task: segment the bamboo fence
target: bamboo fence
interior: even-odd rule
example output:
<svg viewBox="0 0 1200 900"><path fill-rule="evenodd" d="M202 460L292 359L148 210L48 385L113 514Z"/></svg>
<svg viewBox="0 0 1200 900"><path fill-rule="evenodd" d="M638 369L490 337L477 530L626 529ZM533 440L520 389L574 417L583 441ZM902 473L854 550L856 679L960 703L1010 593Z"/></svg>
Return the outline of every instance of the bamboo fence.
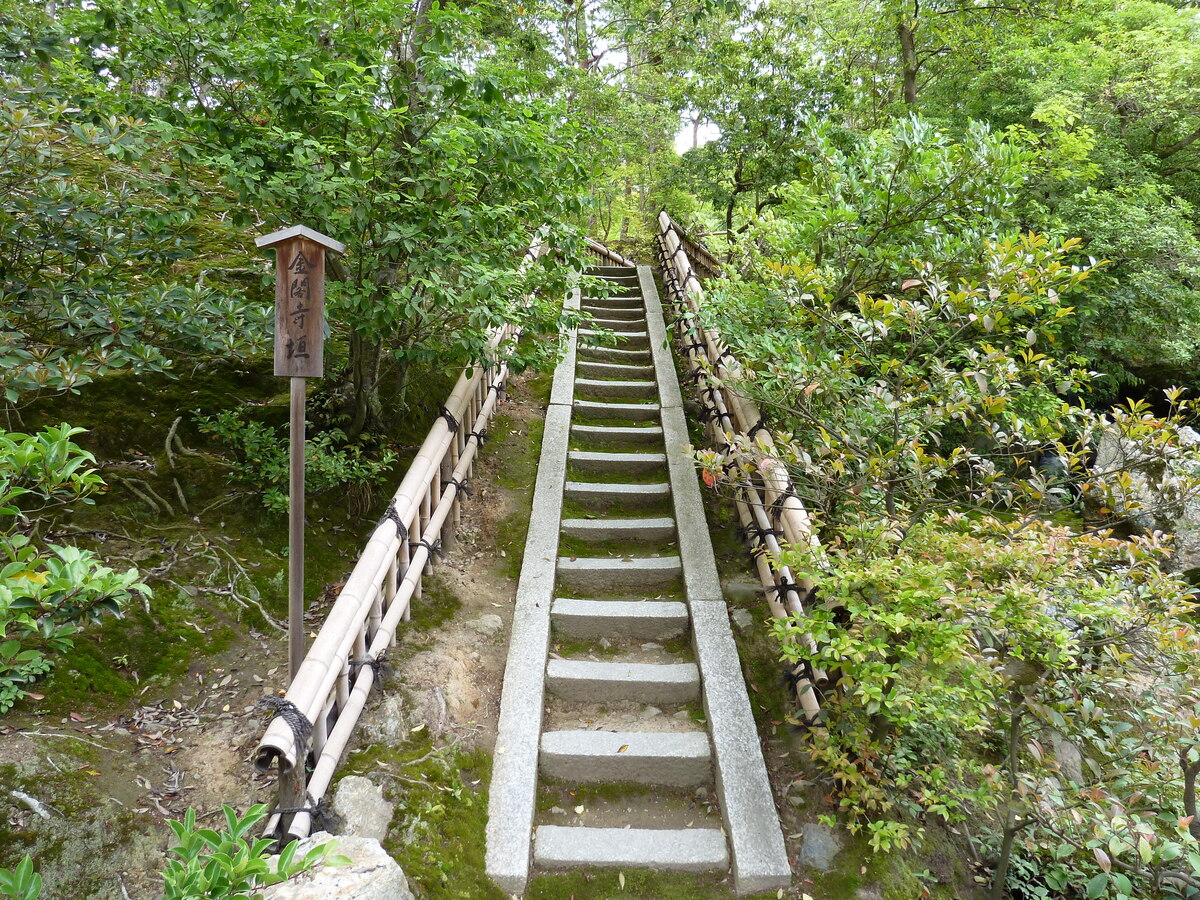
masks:
<svg viewBox="0 0 1200 900"><path fill-rule="evenodd" d="M737 391L741 368L714 328L705 326L700 315L705 295L692 264L693 257L710 275L719 273L719 263L701 244L689 238L664 210L659 215L659 250L664 282L687 360L689 378L695 385L707 414L706 432L713 445L731 457L736 510L743 530L751 542L755 565L774 618L804 620L806 603L814 597L814 586L809 578L796 578L780 556L785 548L817 544L812 520L799 497L755 402ZM806 668L796 673L796 696L807 722L815 725L821 714L816 688L828 682L824 671ZM810 649L816 650L811 636L804 637ZM738 446L751 447L747 456Z"/></svg>
<svg viewBox="0 0 1200 900"><path fill-rule="evenodd" d="M410 619L412 602L421 598L423 576L432 572L432 557L444 542L449 544L460 521L462 496L472 475L473 463L505 386L508 371L504 362L469 368L460 378L378 523L282 699L268 698L263 702L276 712L258 746L253 760L259 771L279 770L277 804L264 832L282 842L309 835L314 813L323 800L360 717L387 650L393 645L399 624ZM492 351L520 336L515 326L505 326L494 331L489 344ZM589 249L606 260L632 265L619 255L589 241ZM536 242L527 252L525 266L547 252L546 245Z"/></svg>
<svg viewBox="0 0 1200 900"><path fill-rule="evenodd" d="M603 263L610 263L617 266L630 267L636 267L636 263L620 254L589 238L586 241L587 249Z"/></svg>

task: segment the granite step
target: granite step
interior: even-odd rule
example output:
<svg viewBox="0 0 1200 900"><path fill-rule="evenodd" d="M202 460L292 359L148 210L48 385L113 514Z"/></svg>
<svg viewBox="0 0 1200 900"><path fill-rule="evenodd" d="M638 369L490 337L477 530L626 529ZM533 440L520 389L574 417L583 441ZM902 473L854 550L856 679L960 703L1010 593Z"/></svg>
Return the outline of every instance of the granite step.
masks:
<svg viewBox="0 0 1200 900"><path fill-rule="evenodd" d="M567 464L577 471L592 474L631 474L642 475L666 470L666 455L661 453L579 451L569 451Z"/></svg>
<svg viewBox="0 0 1200 900"><path fill-rule="evenodd" d="M656 403L627 403L576 399L573 404L576 415L594 420L620 422L658 421L660 416L660 406Z"/></svg>
<svg viewBox="0 0 1200 900"><path fill-rule="evenodd" d="M711 782L712 774L709 740L705 732L624 732L575 730L544 732L541 739L539 763L542 775L560 780L578 783L630 783L675 786L695 786Z"/></svg>
<svg viewBox="0 0 1200 900"><path fill-rule="evenodd" d="M627 638L648 641L661 641L679 637L686 633L690 620L686 604L677 601L625 600L592 600L559 598L554 601L551 615L552 625L556 632L575 639Z"/></svg>
<svg viewBox="0 0 1200 900"><path fill-rule="evenodd" d="M621 591L654 590L679 584L683 571L679 556L656 557L559 557L557 568L557 583L560 587L588 591Z"/></svg>
<svg viewBox="0 0 1200 900"><path fill-rule="evenodd" d="M537 828L534 852L535 864L549 869L585 867L628 868L650 868L663 871L690 872L724 871L728 868L729 859L725 836L720 829L647 829L579 827L542 825Z"/></svg>
<svg viewBox="0 0 1200 900"><path fill-rule="evenodd" d="M546 690L565 700L602 704L607 702L628 701L658 705L687 703L700 699L699 671L695 663L638 663L615 661L574 660L550 658L546 670Z"/></svg>

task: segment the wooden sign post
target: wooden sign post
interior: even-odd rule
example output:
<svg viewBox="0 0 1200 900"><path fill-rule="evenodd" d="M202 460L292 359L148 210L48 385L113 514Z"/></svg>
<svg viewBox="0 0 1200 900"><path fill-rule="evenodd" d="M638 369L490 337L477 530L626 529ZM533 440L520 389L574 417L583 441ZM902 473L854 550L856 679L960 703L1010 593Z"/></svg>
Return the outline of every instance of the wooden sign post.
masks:
<svg viewBox="0 0 1200 900"><path fill-rule="evenodd" d="M276 281L274 375L290 378L289 597L289 680L294 680L304 655L304 477L305 449L305 379L323 375L324 299L325 251L344 252L344 244L303 226L294 226L256 239L257 247L276 249Z"/></svg>

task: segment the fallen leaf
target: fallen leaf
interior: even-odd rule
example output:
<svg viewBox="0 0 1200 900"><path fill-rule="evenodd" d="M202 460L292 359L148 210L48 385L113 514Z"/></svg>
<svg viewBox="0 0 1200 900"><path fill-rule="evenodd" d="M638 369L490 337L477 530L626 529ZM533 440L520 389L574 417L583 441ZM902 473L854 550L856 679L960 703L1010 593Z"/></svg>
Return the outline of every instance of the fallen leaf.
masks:
<svg viewBox="0 0 1200 900"><path fill-rule="evenodd" d="M620 887L623 890L625 886L625 877L623 873L619 873L618 879Z"/></svg>
<svg viewBox="0 0 1200 900"><path fill-rule="evenodd" d="M583 805L579 805L574 808L575 814L581 814L585 811L585 807Z"/></svg>
<svg viewBox="0 0 1200 900"><path fill-rule="evenodd" d="M45 695L40 693L34 692L28 692L27 695L30 698L34 700L40 700L45 699Z"/></svg>
<svg viewBox="0 0 1200 900"><path fill-rule="evenodd" d="M627 751L628 749L628 745L626 744L620 747L617 752L619 753L623 753Z"/></svg>
<svg viewBox="0 0 1200 900"><path fill-rule="evenodd" d="M69 715L71 720L81 723L86 721L85 717L75 712L71 712Z"/></svg>

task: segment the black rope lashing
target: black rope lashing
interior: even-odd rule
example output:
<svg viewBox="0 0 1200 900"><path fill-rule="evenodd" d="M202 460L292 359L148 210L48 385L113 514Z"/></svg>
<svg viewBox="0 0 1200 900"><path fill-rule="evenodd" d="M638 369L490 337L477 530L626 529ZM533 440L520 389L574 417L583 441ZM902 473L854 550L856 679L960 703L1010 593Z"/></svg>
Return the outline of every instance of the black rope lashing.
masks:
<svg viewBox="0 0 1200 900"><path fill-rule="evenodd" d="M381 525L386 521L391 521L396 526L398 539L402 541L407 541L409 536L406 526L402 521L396 507L395 500L391 499L384 514L377 524Z"/></svg>
<svg viewBox="0 0 1200 900"><path fill-rule="evenodd" d="M488 438L487 430L482 429L468 432L466 436L468 438L475 438L479 446L482 446Z"/></svg>
<svg viewBox="0 0 1200 900"><path fill-rule="evenodd" d="M685 345L682 348L685 354L695 351L702 353L705 351L707 346L705 342L701 341L694 341Z"/></svg>
<svg viewBox="0 0 1200 900"><path fill-rule="evenodd" d="M428 551L429 557L429 561L432 562L435 555L439 558L444 559L445 553L442 547L441 539L437 538L433 542L429 542L427 539L423 539L414 546L423 546Z"/></svg>
<svg viewBox="0 0 1200 900"><path fill-rule="evenodd" d="M454 478L449 478L445 483L446 485L450 485L455 487L457 491L468 497L472 497L472 490L468 487L469 481L465 478L460 479Z"/></svg>
<svg viewBox="0 0 1200 900"><path fill-rule="evenodd" d="M783 602L787 594L791 592L797 592L798 585L785 577L780 576L777 583L764 589L767 594L776 593L780 601Z"/></svg>
<svg viewBox="0 0 1200 900"><path fill-rule="evenodd" d="M313 725L299 708L293 703L285 698L270 696L264 696L258 700L256 706L271 710L273 714L272 720L277 717L282 718L292 731L296 746L306 751L312 735ZM301 754L297 752L296 757L300 758Z"/></svg>
<svg viewBox="0 0 1200 900"><path fill-rule="evenodd" d="M459 427L459 422L444 404L438 403L439 417L443 418L446 422L449 430L452 434L457 432Z"/></svg>
<svg viewBox="0 0 1200 900"><path fill-rule="evenodd" d="M793 487L790 483L787 488L770 505L772 519L778 520L781 516L786 502L788 498L794 498L799 499Z"/></svg>
<svg viewBox="0 0 1200 900"><path fill-rule="evenodd" d="M765 425L764 420L760 418L746 433L747 438L753 439L755 435L758 431L769 431L768 427Z"/></svg>
<svg viewBox="0 0 1200 900"><path fill-rule="evenodd" d="M358 674L364 666L372 669L376 680L379 680L386 665L386 653L382 651L375 655L349 660L349 677L352 681L356 679Z"/></svg>
<svg viewBox="0 0 1200 900"><path fill-rule="evenodd" d="M498 383L493 383L488 385L488 392L496 392L498 396L503 389L502 386Z"/></svg>

